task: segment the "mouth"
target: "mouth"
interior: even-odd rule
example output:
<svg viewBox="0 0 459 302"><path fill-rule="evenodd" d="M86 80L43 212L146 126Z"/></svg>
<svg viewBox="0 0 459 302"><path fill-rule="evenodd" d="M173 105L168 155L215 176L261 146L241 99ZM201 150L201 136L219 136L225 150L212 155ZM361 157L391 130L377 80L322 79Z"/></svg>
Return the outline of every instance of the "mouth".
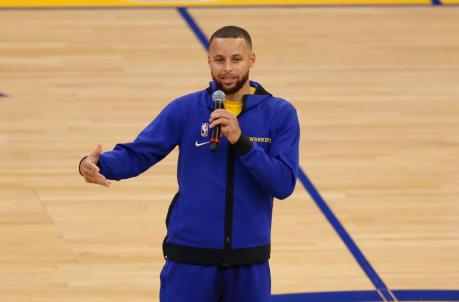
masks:
<svg viewBox="0 0 459 302"><path fill-rule="evenodd" d="M220 77L221 80L224 85L230 85L234 84L237 80L237 77L235 76L226 75L228 76L224 76Z"/></svg>

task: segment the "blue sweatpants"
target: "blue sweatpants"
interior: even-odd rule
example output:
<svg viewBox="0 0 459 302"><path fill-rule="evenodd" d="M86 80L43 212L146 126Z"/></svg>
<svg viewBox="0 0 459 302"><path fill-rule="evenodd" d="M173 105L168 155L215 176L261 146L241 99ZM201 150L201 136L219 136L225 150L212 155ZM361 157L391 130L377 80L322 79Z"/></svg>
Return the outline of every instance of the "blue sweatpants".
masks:
<svg viewBox="0 0 459 302"><path fill-rule="evenodd" d="M205 266L185 264L175 262L167 260L161 272L160 277L161 284L160 291L160 302L267 302L271 301L271 282L270 269L268 261L258 264L229 268L223 268L212 266Z"/></svg>

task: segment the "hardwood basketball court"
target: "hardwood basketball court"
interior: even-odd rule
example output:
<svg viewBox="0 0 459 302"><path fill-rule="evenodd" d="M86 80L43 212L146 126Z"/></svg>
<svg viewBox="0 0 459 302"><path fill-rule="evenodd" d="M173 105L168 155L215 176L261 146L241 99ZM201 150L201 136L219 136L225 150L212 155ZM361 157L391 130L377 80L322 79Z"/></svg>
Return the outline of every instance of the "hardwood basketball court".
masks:
<svg viewBox="0 0 459 302"><path fill-rule="evenodd" d="M0 300L7 302L158 301L159 273L163 263L161 246L165 231L164 220L170 201L177 189L176 178L177 149L140 177L112 184L110 189L86 184L76 171L79 160L101 143L106 151L117 143L130 141L174 98L206 87L210 78L205 50L175 7L160 8L72 9L0 9L0 92L7 96L0 98ZM451 290L447 300L459 301L459 38L459 8L452 6L332 6L191 8L187 10L207 37L221 25L236 24L246 27L253 37L257 61L251 76L273 94L290 100L297 108L301 125L300 166L393 297L392 301L406 300L399 290L433 290ZM275 202L273 228L271 268L275 301L296 301L283 294L325 292L376 292L375 279L370 278L332 226L302 183L298 181L294 194L288 200ZM380 301L390 300L379 292L375 294ZM311 298L307 301L327 301L323 296Z"/></svg>

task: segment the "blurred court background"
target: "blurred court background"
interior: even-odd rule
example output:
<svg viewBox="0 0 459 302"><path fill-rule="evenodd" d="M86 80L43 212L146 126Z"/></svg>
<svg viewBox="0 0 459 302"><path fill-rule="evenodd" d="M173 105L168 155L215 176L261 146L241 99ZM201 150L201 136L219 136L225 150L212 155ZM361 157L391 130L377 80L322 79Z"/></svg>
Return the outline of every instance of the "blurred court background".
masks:
<svg viewBox="0 0 459 302"><path fill-rule="evenodd" d="M221 26L231 24L243 26L252 34L257 61L250 76L273 94L290 100L297 108L301 125L300 163L302 175L291 198L274 204L271 265L273 301L459 301L459 12L458 1L407 0L403 1L154 1L26 1L0 0L0 302L39 302L158 301L160 270L163 264L161 246L165 231L164 221L169 204L176 190L176 151L139 177L115 183L109 189L85 183L76 170L79 160L101 143L109 151L116 143L131 141L173 98L207 87L210 78L205 47L206 38Z"/></svg>

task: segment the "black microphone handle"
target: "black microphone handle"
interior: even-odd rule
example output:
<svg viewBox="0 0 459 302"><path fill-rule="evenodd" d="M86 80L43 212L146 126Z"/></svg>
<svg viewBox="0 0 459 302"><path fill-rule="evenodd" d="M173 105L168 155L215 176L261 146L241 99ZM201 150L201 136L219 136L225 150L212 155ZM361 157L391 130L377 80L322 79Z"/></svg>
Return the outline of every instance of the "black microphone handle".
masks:
<svg viewBox="0 0 459 302"><path fill-rule="evenodd" d="M221 125L218 125L212 129L211 139L210 142L211 150L214 151L216 150L219 142L220 141ZM222 109L224 108L223 101L221 100L217 100L215 103L215 109Z"/></svg>

